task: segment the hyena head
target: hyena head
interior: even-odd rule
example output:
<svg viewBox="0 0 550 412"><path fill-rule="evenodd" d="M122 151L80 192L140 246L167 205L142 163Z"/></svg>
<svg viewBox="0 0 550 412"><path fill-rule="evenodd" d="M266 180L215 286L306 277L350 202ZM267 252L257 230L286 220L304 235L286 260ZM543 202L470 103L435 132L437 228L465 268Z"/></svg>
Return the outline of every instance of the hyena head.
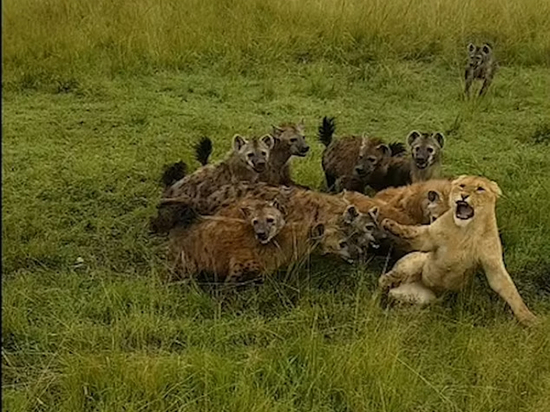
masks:
<svg viewBox="0 0 550 412"><path fill-rule="evenodd" d="M443 134L439 132L431 133L423 133L416 131L411 131L407 139L407 142L411 149L411 154L415 164L418 169L425 169L435 163L439 162L444 142L444 138Z"/></svg>
<svg viewBox="0 0 550 412"><path fill-rule="evenodd" d="M429 224L433 223L436 219L449 210L448 198L446 198L441 191L435 190L429 190L426 195L426 197L423 201L422 205L422 209L424 213L425 219Z"/></svg>
<svg viewBox="0 0 550 412"><path fill-rule="evenodd" d="M354 169L354 174L362 178L367 177L376 170L378 166L391 156L391 151L388 146L377 139L372 139L365 137L362 142L357 163Z"/></svg>
<svg viewBox="0 0 550 412"><path fill-rule="evenodd" d="M321 254L325 255L328 254L336 255L350 263L360 258L361 256L361 251L355 244L351 242L350 236L336 223L319 223L311 229L310 238L319 243Z"/></svg>
<svg viewBox="0 0 550 412"><path fill-rule="evenodd" d="M292 156L305 157L309 150L309 146L306 142L304 132L303 120L296 124L285 123L279 126L272 126L273 130L272 135L275 140L275 146L285 152Z"/></svg>
<svg viewBox="0 0 550 412"><path fill-rule="evenodd" d="M259 173L263 172L269 159L269 155L274 145L274 141L272 136L266 135L260 138L256 137L247 140L243 137L239 135L234 136L233 148L234 152L238 154L247 167Z"/></svg>
<svg viewBox="0 0 550 412"><path fill-rule="evenodd" d="M492 59L492 49L490 45L486 43L483 46L479 47L471 43L467 45L468 55L468 65L473 68L476 69L482 66L488 62Z"/></svg>
<svg viewBox="0 0 550 412"><path fill-rule="evenodd" d="M276 199L272 202L260 201L254 201L248 202L240 208L245 218L251 225L254 231L256 239L263 244L267 244L278 234L285 224L283 209Z"/></svg>
<svg viewBox="0 0 550 412"><path fill-rule="evenodd" d="M364 250L371 246L376 249L380 247L380 242L387 238L387 233L379 226L379 209L376 205L369 209L367 213L360 213L354 205L349 205L343 215L343 221L347 226L348 233L349 233L357 246Z"/></svg>

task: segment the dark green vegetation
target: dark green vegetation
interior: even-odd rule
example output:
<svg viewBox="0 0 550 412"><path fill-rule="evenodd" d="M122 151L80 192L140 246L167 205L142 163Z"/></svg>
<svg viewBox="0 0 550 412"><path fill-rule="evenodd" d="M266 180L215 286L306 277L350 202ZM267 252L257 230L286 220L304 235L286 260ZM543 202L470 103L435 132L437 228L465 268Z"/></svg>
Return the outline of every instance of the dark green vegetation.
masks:
<svg viewBox="0 0 550 412"><path fill-rule="evenodd" d="M3 1L2 324L3 410L250 411L547 411L550 407L550 63L550 4L547 0L431 1L284 1L224 0L200 7L200 1ZM149 237L146 226L160 196L159 177L164 164L183 159L195 168L191 149L203 134L214 138L214 159L222 159L234 134L265 133L273 123L304 119L312 154L294 162L294 180L318 188L322 188L321 147L314 134L323 115L337 116L337 134L367 132L388 140L403 140L411 129L441 130L445 133L444 174L481 174L497 181L504 192L497 209L508 268L528 306L541 318L538 326L522 329L480 275L464 294L450 295L429 310L383 308L375 293L376 279L384 269L384 259L376 259L365 268L315 258L299 271L277 274L260 286L222 289L190 282L167 283L163 241ZM462 60L467 42L491 40L503 65L484 100L462 100Z"/></svg>

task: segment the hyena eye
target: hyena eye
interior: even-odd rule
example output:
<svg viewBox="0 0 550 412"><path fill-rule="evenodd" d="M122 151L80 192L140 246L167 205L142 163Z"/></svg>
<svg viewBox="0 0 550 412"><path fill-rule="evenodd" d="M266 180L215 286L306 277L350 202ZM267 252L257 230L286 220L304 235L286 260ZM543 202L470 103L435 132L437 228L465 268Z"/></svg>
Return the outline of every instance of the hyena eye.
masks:
<svg viewBox="0 0 550 412"><path fill-rule="evenodd" d="M274 223L274 219L272 218L267 218L266 220L268 224L270 224Z"/></svg>
<svg viewBox="0 0 550 412"><path fill-rule="evenodd" d="M367 159L369 162L374 163L377 161L377 158L373 156L369 156Z"/></svg>
<svg viewBox="0 0 550 412"><path fill-rule="evenodd" d="M366 230L371 231L373 231L375 229L375 225L373 224L368 224L365 226Z"/></svg>
<svg viewBox="0 0 550 412"><path fill-rule="evenodd" d="M486 191L485 190L483 187L479 186L477 189L477 191L482 192Z"/></svg>
<svg viewBox="0 0 550 412"><path fill-rule="evenodd" d="M430 147L427 148L428 153L432 154L434 151L434 149Z"/></svg>
<svg viewBox="0 0 550 412"><path fill-rule="evenodd" d="M347 247L348 245L349 244L345 241L342 241L339 243L339 247L342 249Z"/></svg>
<svg viewBox="0 0 550 412"><path fill-rule="evenodd" d="M290 141L292 143L296 143L297 142L297 138L291 138Z"/></svg>
<svg viewBox="0 0 550 412"><path fill-rule="evenodd" d="M254 154L251 152L252 153L248 153L247 156L249 159L253 158Z"/></svg>
<svg viewBox="0 0 550 412"><path fill-rule="evenodd" d="M267 154L267 152L263 151L261 152L262 156L266 156Z"/></svg>

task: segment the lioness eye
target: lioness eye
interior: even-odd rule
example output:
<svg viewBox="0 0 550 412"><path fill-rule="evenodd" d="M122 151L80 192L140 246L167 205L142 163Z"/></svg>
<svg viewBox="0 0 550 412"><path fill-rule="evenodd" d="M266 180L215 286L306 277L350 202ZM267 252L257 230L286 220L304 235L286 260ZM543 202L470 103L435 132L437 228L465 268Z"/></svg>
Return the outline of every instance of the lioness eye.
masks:
<svg viewBox="0 0 550 412"><path fill-rule="evenodd" d="M272 224L274 221L274 219L272 218L268 218L266 219L267 223Z"/></svg>
<svg viewBox="0 0 550 412"><path fill-rule="evenodd" d="M480 185L477 189L477 191L482 192L486 190L482 187Z"/></svg>
<svg viewBox="0 0 550 412"><path fill-rule="evenodd" d="M464 184L460 184L459 186L462 190L463 188L464 190L465 186Z"/></svg>

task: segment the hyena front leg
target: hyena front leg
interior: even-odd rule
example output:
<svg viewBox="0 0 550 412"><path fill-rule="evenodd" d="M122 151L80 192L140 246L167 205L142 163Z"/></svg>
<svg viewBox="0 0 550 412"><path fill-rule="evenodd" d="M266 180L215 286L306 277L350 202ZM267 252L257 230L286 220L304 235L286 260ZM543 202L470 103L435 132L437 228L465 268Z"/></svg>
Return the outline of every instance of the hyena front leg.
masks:
<svg viewBox="0 0 550 412"><path fill-rule="evenodd" d="M465 90L464 92L467 98L468 97L470 96L470 89L473 82L473 75L470 70L466 70L465 75Z"/></svg>
<svg viewBox="0 0 550 412"><path fill-rule="evenodd" d="M244 281L249 279L253 279L259 276L261 272L261 267L256 261L252 260L247 260L243 261L235 258L232 258L230 262L229 273L225 280L226 283L235 283Z"/></svg>
<svg viewBox="0 0 550 412"><path fill-rule="evenodd" d="M484 81L479 93L479 96L483 96L486 92L488 88L492 82L492 78L490 77L486 77L484 80Z"/></svg>

